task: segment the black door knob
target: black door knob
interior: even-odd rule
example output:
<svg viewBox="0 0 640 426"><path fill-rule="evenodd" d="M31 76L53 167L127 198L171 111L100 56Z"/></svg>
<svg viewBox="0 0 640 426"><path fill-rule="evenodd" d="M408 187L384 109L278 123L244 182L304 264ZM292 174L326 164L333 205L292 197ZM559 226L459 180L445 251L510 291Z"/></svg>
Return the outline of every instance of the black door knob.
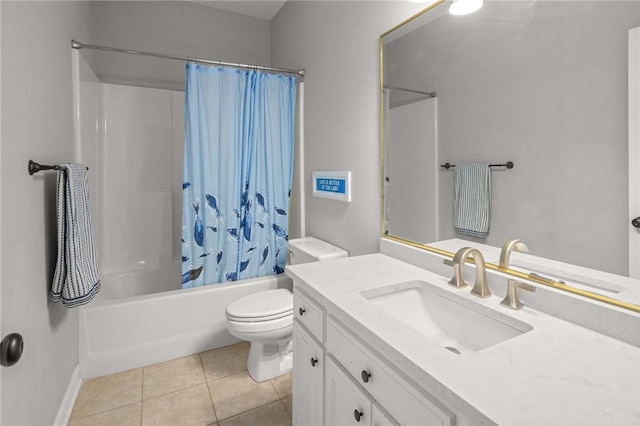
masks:
<svg viewBox="0 0 640 426"><path fill-rule="evenodd" d="M635 217L631 222L632 225L637 228L640 228L640 217Z"/></svg>
<svg viewBox="0 0 640 426"><path fill-rule="evenodd" d="M301 316L307 311L304 308L300 307L299 310L299 315Z"/></svg>
<svg viewBox="0 0 640 426"><path fill-rule="evenodd" d="M22 336L17 333L11 333L3 338L0 344L0 365L7 367L11 366L17 363L21 357L24 346L24 342Z"/></svg>
<svg viewBox="0 0 640 426"><path fill-rule="evenodd" d="M311 363L312 367L316 367L314 366L316 365L318 361L317 358L313 358L312 356L311 361Z"/></svg>
<svg viewBox="0 0 640 426"><path fill-rule="evenodd" d="M355 409L354 412L354 417L357 422L361 422L360 421L363 416L363 412L358 410L359 409Z"/></svg>
<svg viewBox="0 0 640 426"><path fill-rule="evenodd" d="M368 382L371 376L371 374L365 370L362 370L361 374L362 380L366 383Z"/></svg>

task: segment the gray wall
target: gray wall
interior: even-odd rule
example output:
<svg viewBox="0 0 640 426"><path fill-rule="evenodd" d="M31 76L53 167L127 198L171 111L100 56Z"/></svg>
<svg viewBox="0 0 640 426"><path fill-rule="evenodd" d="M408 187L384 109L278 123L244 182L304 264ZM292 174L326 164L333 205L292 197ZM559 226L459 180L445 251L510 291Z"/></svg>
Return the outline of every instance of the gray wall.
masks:
<svg viewBox="0 0 640 426"><path fill-rule="evenodd" d="M70 37L87 38L89 33L89 9L87 3L19 2L3 2L1 22L2 96L1 197L2 269L1 273L2 335L15 331L21 333L26 341L22 361L10 368L2 368L2 424L48 425L53 422L78 359L78 312L49 302L48 295L55 259L55 174L45 173L29 176L25 168L30 157L45 164L73 161L74 156L72 110L71 62Z"/></svg>
<svg viewBox="0 0 640 426"><path fill-rule="evenodd" d="M425 6L402 2L318 1L288 1L272 21L272 65L290 68L305 68L305 137L306 233L330 242L347 250L350 255L359 255L378 251L381 228L381 213L378 37L384 32ZM311 173L315 170L352 170L352 203L311 197Z"/></svg>
<svg viewBox="0 0 640 426"><path fill-rule="evenodd" d="M185 2L8 2L3 0L1 22L2 145L0 149L2 263L1 288L2 336L14 331L22 334L26 341L23 359L13 367L2 369L2 424L49 425L53 423L78 360L78 311L47 302L56 253L55 194L55 173L45 172L32 176L26 174L26 164L30 158L43 163L62 163L74 160L70 42L72 38L85 43L199 56L230 61L268 64L270 59L270 26L269 22ZM102 78L125 84L138 84L150 66L160 69L159 75L152 76L152 84L183 88L184 62L132 64L126 56L105 53L109 59L93 54L94 66Z"/></svg>
<svg viewBox="0 0 640 426"><path fill-rule="evenodd" d="M270 22L185 1L92 1L91 12L92 33L91 41L77 40L83 43L130 49L249 64L269 65L271 53ZM184 91L184 62L106 52L89 52L86 58L101 80L108 83L127 84Z"/></svg>
<svg viewBox="0 0 640 426"><path fill-rule="evenodd" d="M522 238L529 244L532 254L625 275L628 271L627 98L627 30L640 24L640 3L636 2L588 2L487 2L480 11L465 18L447 15L389 45L389 84L438 92L439 162L487 161L494 162L515 161L514 170L494 169L492 176L492 211L490 236L480 241L497 247L510 238ZM440 175L440 239L463 237L452 232L454 171L442 171Z"/></svg>

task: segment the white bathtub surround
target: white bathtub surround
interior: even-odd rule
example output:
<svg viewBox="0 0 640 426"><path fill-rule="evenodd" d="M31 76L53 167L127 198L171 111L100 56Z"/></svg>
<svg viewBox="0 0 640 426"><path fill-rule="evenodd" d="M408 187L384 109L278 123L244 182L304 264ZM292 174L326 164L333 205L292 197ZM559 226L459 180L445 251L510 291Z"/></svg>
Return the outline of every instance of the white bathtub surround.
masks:
<svg viewBox="0 0 640 426"><path fill-rule="evenodd" d="M74 60L78 61L76 108L77 119L76 144L79 156L76 160L88 166L92 214L94 221L102 284L98 299L131 296L171 290L180 288L182 181L182 163L184 144L184 92L101 83L82 56L74 49ZM151 274L161 279L151 279Z"/></svg>
<svg viewBox="0 0 640 426"><path fill-rule="evenodd" d="M102 289L97 297L98 300L107 301L145 295L158 294L175 290L180 288L181 273L179 261L172 261L167 263L159 265L154 269L142 269L101 274Z"/></svg>
<svg viewBox="0 0 640 426"><path fill-rule="evenodd" d="M228 345L240 341L227 332L225 318L225 307L241 297L260 291L281 288L291 289L291 280L283 274L281 275L191 289L169 291L163 293L112 300L96 300L91 304L81 308L80 317L79 358L81 378L86 379L140 367Z"/></svg>
<svg viewBox="0 0 640 426"><path fill-rule="evenodd" d="M494 296L484 299L473 297L469 291L455 289L447 285L448 278L381 254L374 254L316 264L287 266L287 273L293 277L296 290L301 289L326 309L327 316L343 324L405 377L436 398L450 410L460 415L459 423L537 425L546 424L637 424L640 420L640 381L640 348L533 309L525 303L525 308L519 311L502 308L499 303L504 293L495 291ZM362 291L394 285L412 281L423 281L458 300L480 306L480 310L496 312L501 316L529 325L532 329L516 337L471 353L459 355L452 353L372 304L361 295Z"/></svg>

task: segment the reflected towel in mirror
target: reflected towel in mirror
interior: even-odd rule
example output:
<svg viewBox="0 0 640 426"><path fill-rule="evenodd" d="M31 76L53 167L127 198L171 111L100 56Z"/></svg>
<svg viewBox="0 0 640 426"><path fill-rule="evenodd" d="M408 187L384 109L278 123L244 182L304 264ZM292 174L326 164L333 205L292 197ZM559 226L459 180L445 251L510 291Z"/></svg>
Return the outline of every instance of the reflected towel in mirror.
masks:
<svg viewBox="0 0 640 426"><path fill-rule="evenodd" d="M463 163L457 164L455 172L454 222L455 232L478 237L483 237L488 236L489 232L490 209L491 199L491 174L488 162L481 162L477 163Z"/></svg>

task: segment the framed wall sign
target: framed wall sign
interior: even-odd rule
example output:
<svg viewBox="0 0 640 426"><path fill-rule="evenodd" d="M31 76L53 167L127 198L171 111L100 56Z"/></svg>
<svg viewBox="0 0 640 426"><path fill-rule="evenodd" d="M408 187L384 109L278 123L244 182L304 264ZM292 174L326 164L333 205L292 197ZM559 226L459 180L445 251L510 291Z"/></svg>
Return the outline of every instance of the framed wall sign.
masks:
<svg viewBox="0 0 640 426"><path fill-rule="evenodd" d="M351 202L351 186L350 181L351 175L351 171L314 171L312 179L312 195L318 197L327 198L342 201Z"/></svg>

